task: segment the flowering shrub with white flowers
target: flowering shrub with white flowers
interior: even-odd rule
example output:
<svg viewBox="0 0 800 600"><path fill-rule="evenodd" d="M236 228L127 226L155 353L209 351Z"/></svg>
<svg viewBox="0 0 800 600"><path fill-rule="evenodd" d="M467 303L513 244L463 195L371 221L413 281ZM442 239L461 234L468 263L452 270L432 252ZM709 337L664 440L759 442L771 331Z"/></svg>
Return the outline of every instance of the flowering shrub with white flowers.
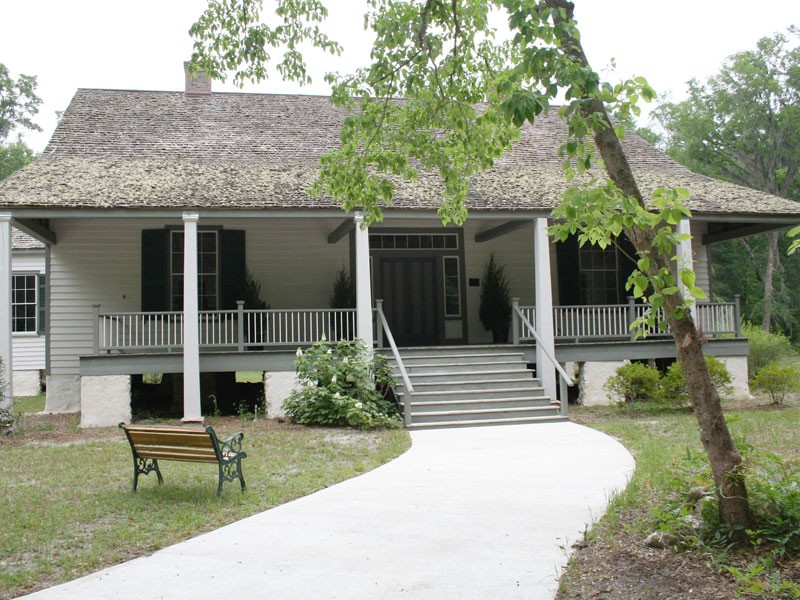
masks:
<svg viewBox="0 0 800 600"><path fill-rule="evenodd" d="M308 425L349 426L362 429L378 427L397 428L401 422L397 406L389 397L394 380L385 358L377 352L369 352L362 341L339 341L335 346L324 338L306 350L298 349L295 363L298 379L297 386L284 404L285 413L292 422Z"/></svg>

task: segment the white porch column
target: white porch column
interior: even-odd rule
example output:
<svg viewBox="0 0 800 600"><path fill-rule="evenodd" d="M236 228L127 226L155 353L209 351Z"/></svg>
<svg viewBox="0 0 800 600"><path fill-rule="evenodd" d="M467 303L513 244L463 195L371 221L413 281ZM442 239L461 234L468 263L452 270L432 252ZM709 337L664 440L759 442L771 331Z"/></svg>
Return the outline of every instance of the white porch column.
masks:
<svg viewBox="0 0 800 600"><path fill-rule="evenodd" d="M356 300L357 328L358 337L363 340L368 348L372 347L374 339L373 330L373 316L371 294L371 279L369 255L369 232L366 226L362 227L364 220L363 213L357 211L354 215L355 227Z"/></svg>
<svg viewBox="0 0 800 600"><path fill-rule="evenodd" d="M535 329L544 342L544 345L537 342L536 353L537 374L541 381L546 394L552 399L556 399L556 372L555 368L545 354L545 348L551 356L555 357L554 336L552 284L550 262L550 250L546 218L537 218L534 222L534 262L535 302L536 307L535 316Z"/></svg>
<svg viewBox="0 0 800 600"><path fill-rule="evenodd" d="M0 408L11 408L13 404L13 391L12 386L13 376L12 353L12 310L11 306L12 296L11 286L12 282L11 256L12 252L11 213L0 213L0 357L2 361L6 386L4 391L0 390Z"/></svg>
<svg viewBox="0 0 800 600"><path fill-rule="evenodd" d="M183 213L184 229L184 271L183 294L183 340L184 412L183 421L188 422L202 421L200 388L198 304L198 265L197 242L197 225L199 218L198 213Z"/></svg>
<svg viewBox="0 0 800 600"><path fill-rule="evenodd" d="M679 259L677 264L678 270L685 269L693 270L693 262L692 239L680 240L677 250L676 248ZM681 219L677 227L677 233L691 235L691 228L689 219ZM687 288L679 278L678 285L684 298L694 304L693 299L689 296Z"/></svg>

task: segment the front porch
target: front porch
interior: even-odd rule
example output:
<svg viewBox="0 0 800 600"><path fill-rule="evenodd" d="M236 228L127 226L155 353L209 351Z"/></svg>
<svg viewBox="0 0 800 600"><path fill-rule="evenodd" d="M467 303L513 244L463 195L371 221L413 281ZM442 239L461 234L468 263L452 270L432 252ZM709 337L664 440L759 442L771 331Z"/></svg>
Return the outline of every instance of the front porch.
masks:
<svg viewBox="0 0 800 600"><path fill-rule="evenodd" d="M66 214L50 220L50 285L48 291L48 412L85 411L87 396L97 391L94 405L104 404L105 384L97 378L118 377L114 394L124 394L132 375L148 373L183 373L184 418L201 419L201 373L251 370L282 374L284 392L289 393L295 349L321 340L365 339L378 348L401 347L395 359L402 364L404 347L455 348L491 344L493 340L478 316L486 263L493 257L505 270L510 294L516 297L508 341L531 355L526 361L536 365L547 398L567 397L558 391L559 380L567 382L562 363L592 360L592 344L609 343L625 348L626 358L638 357L630 326L645 307L631 301L620 302L630 266L622 252L580 252L576 243L554 244L547 236L547 218L539 214L476 214L463 228L441 227L434 214L387 214L387 223L365 228L359 215L343 219L336 211L310 213L259 211L245 215L207 211L138 215L93 213L81 218ZM697 319L708 338L738 335L736 303L711 303L696 306ZM347 308L330 308L332 285L341 271L349 274L354 294ZM695 248L698 281L708 282L705 254L699 241ZM250 279L263 286L263 296L242 295ZM660 333L650 332L650 341L660 336L665 353L671 342ZM566 348L574 349L571 359L562 358Z"/></svg>
<svg viewBox="0 0 800 600"><path fill-rule="evenodd" d="M615 365L630 359L662 359L675 357L674 343L669 335L657 331L638 341L628 328L646 307L632 302L611 306L553 306L554 342L552 354L542 359L531 322L536 319L534 306L520 306L515 299L510 344L497 345L444 345L429 347L396 347L379 299L373 313L374 346L394 358L398 395L408 427L433 427L483 423L513 423L563 419L568 416L568 386L577 369L573 367L568 375L564 368L568 364ZM323 337L334 342L357 338L356 309L248 310L240 302L236 311L200 311L198 316L199 348L199 373L264 372L265 396L273 416L280 414L280 405L294 383L295 349L309 346ZM183 337L183 312L108 313L95 306L93 354L80 358L80 374L89 381L152 373L184 373ZM739 338L737 303L715 303L695 306L696 317L709 339L708 352L731 360L747 356L747 341ZM546 388L543 380L550 367L556 369L562 386ZM583 373L582 385L603 396L602 381L587 381Z"/></svg>

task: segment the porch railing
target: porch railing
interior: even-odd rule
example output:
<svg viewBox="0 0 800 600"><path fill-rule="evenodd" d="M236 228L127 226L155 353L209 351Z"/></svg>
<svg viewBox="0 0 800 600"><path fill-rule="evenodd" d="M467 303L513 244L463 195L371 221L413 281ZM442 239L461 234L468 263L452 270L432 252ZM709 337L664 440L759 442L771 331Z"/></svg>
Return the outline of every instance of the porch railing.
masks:
<svg viewBox="0 0 800 600"><path fill-rule="evenodd" d="M310 345L324 337L334 342L344 339L355 339L357 330L355 309L287 309L245 310L240 302L237 310L217 311L200 311L198 316L201 347L243 351L249 348L280 346ZM123 352L171 351L183 349L183 313L178 311L150 312L126 312L102 313L99 305L94 305L94 352Z"/></svg>
<svg viewBox="0 0 800 600"><path fill-rule="evenodd" d="M567 387L572 387L574 383L561 365L549 351L546 343L542 340L531 321L527 317L526 313L521 310L515 298L513 305L513 316L515 321L518 321L528 335L535 339L538 347L542 349L544 355L558 374L560 387L559 391L560 401L560 413L565 416L568 414L568 396ZM537 365L537 370L543 369L543 365Z"/></svg>
<svg viewBox="0 0 800 600"><path fill-rule="evenodd" d="M636 303L631 299L627 304L578 306L553 306L554 335L556 339L580 341L607 339L635 339L635 332L630 330L632 323L648 309L647 305ZM696 324L708 336L732 335L741 336L739 296L733 302L711 303L696 303L692 309ZM520 341L530 341L534 339L529 330L523 322L523 318L531 323L535 323L535 306L519 306L519 315L513 314L513 331L517 334ZM656 328L647 328L647 336L669 335L669 330L663 331Z"/></svg>
<svg viewBox="0 0 800 600"><path fill-rule="evenodd" d="M383 300L379 298L376 302L376 311L378 348L383 347L384 334L397 365L404 385L403 398L403 412L404 422L407 427L411 424L411 419L412 397L414 393L414 389L388 323L385 317L382 306Z"/></svg>

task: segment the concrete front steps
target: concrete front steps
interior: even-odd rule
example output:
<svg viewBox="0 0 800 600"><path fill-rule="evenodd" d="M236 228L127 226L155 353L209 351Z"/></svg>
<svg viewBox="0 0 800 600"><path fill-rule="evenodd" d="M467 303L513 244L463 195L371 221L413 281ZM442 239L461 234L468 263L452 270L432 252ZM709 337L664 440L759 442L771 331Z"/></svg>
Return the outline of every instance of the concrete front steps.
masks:
<svg viewBox="0 0 800 600"><path fill-rule="evenodd" d="M560 414L560 402L546 396L539 380L534 378L521 353L508 346L470 346L457 347L400 348L400 354L414 390L411 401L411 418L410 429L509 424L567 420ZM407 399L403 380L390 352L387 352L397 383L395 390L402 407Z"/></svg>

